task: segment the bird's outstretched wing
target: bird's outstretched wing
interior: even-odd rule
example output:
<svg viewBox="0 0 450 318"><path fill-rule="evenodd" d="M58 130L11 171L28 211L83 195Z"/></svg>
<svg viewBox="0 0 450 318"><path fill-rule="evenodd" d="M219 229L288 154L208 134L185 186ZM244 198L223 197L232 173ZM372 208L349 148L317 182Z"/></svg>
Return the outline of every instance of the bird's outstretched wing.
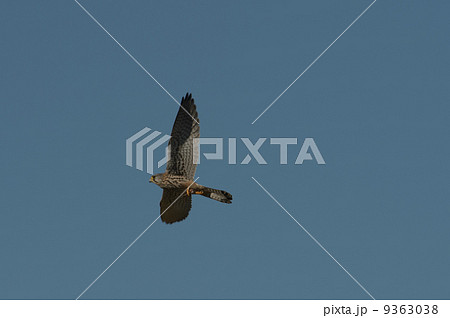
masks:
<svg viewBox="0 0 450 318"><path fill-rule="evenodd" d="M190 180L193 180L195 174L196 166L193 159L198 157L198 148L193 145L194 138L199 138L200 131L198 115L194 101L191 94L187 93L185 97L182 98L180 107L175 120L170 139L169 144L170 158L167 164L167 168L166 170L168 174L184 176Z"/></svg>
<svg viewBox="0 0 450 318"><path fill-rule="evenodd" d="M163 192L162 198L160 202L160 208L161 220L166 223L170 224L176 222L184 220L188 215L191 208L192 198L191 196L183 195L184 189L164 189Z"/></svg>

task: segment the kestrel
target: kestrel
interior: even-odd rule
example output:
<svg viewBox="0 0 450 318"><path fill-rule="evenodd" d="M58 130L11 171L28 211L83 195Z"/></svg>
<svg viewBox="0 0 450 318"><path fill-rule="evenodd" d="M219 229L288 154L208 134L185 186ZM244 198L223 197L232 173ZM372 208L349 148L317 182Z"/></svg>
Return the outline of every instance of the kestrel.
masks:
<svg viewBox="0 0 450 318"><path fill-rule="evenodd" d="M191 94L187 93L182 99L173 127L169 144L169 148L170 158L167 164L166 171L163 173L153 175L149 180L163 189L162 198L160 202L160 215L162 221L169 224L184 220L188 215L191 208L193 194L201 195L224 203L231 203L232 195L225 191L211 188L200 185L194 182L194 178L196 167L194 160L198 155L198 148L194 146L194 139L200 136L198 115L194 101Z"/></svg>

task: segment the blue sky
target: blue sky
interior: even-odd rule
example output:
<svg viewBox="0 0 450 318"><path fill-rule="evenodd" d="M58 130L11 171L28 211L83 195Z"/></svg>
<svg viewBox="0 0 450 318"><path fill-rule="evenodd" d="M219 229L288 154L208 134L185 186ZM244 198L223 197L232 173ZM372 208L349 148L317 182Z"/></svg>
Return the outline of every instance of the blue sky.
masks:
<svg viewBox="0 0 450 318"><path fill-rule="evenodd" d="M261 151L269 165L227 165L225 161L202 161L197 170L198 182L233 193L232 206L195 196L191 215L183 222L169 226L158 221L83 295L82 299L370 299L366 293L250 178L258 180L376 299L449 299L449 166L449 40L448 2L418 0L378 1L252 126L252 121L372 2L358 0L324 1L248 1L80 2L178 101L189 90L197 102L203 137L247 137L254 141L261 137L313 137L327 164L318 166L314 161L293 165L301 145L289 149L289 165L278 165L278 148L265 144ZM0 3L1 62L0 145L1 194L0 237L2 242L0 299L74 299L158 216L161 190L148 182L148 174L125 165L125 139L146 126L169 135L178 105L73 1L23 2ZM238 162L246 153L242 147L238 149Z"/></svg>

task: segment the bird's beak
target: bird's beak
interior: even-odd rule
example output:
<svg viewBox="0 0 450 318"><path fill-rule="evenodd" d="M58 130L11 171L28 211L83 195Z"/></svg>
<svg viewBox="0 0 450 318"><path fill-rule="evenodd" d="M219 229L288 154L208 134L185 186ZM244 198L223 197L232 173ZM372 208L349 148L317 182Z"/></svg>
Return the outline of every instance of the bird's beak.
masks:
<svg viewBox="0 0 450 318"><path fill-rule="evenodd" d="M154 176L151 176L150 180L148 181L150 182L154 182Z"/></svg>

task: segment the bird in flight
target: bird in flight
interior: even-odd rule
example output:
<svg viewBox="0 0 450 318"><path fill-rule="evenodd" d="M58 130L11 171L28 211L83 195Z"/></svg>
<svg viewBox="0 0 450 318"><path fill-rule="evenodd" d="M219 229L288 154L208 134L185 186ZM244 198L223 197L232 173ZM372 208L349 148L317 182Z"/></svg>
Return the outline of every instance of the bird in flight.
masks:
<svg viewBox="0 0 450 318"><path fill-rule="evenodd" d="M162 221L169 224L184 220L188 215L192 205L192 195L201 195L223 203L231 203L232 195L225 191L211 188L203 186L194 182L194 177L196 169L196 164L193 159L198 157L198 147L194 147L194 139L199 138L200 131L198 115L194 101L191 94L187 93L182 99L173 127L169 144L169 152L170 156L165 173L156 174L151 177L150 182L154 183L163 189L162 198L160 202L160 215Z"/></svg>

